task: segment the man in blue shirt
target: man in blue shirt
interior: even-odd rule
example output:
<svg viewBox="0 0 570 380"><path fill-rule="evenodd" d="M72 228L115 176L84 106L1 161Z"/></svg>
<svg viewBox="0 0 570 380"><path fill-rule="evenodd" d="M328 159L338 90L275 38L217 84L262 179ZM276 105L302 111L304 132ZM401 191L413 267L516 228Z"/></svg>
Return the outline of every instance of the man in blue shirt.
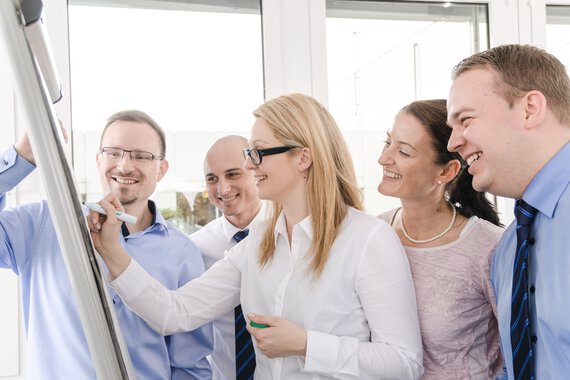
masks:
<svg viewBox="0 0 570 380"><path fill-rule="evenodd" d="M570 275L570 80L562 63L553 56L538 48L527 45L504 45L476 54L461 61L453 70L453 81L448 101L448 123L454 129L448 145L449 150L459 152L468 164L475 189L518 200L522 199L536 211L529 239L520 239L523 247L529 246L527 264L515 279L527 277L526 286L522 286L524 310L528 310L528 325L524 325L523 334L526 353L520 361L519 346L511 344L511 302L514 298L512 282L517 248L516 221L510 225L499 242L491 272L491 277L498 304L497 308L502 348L506 363L509 379L558 379L570 373ZM519 321L516 316L513 320L513 332ZM515 286L515 290L519 295L519 287ZM513 360L513 348L517 356Z"/></svg>
<svg viewBox="0 0 570 380"><path fill-rule="evenodd" d="M96 374L92 362L59 245L46 201L5 209L5 193L14 187L35 168L34 157L26 135L0 158L0 236L0 267L12 269L20 278L24 319L28 338L27 379L96 379ZM137 224L123 224L121 242L127 251L151 274L169 288L175 289L203 273L204 267L200 252L187 236L165 221L155 204L149 198L168 169L168 163L165 159L165 136L159 125L145 113L138 111L122 111L111 116L102 134L100 149L96 157L103 193L113 192L119 197L127 212L137 217ZM156 333L140 318L126 307L118 296L110 289L119 323L138 379L211 379L212 373L206 357L212 350L213 340L211 323L189 333L177 334L165 337ZM101 260L102 271L108 271Z"/></svg>

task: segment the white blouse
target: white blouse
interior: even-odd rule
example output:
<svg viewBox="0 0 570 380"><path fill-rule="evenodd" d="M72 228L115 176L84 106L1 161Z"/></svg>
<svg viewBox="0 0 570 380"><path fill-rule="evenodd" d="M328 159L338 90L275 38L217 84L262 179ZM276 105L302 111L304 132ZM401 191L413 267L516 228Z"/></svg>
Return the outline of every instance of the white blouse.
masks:
<svg viewBox="0 0 570 380"><path fill-rule="evenodd" d="M258 252L265 228L264 222L251 230L249 236L229 251L224 259L216 263L205 274L176 290L168 290L150 276L133 260L121 275L111 283L126 304L147 321L152 328L164 334L193 329L228 312L241 302L245 316L249 312L283 317L307 329L307 351L305 357L292 356L281 358L269 359L256 348L256 366L255 379L418 379L422 373L422 346L413 283L407 258L399 239L391 227L385 222L349 207L341 229L331 249L327 263L321 275L316 280L308 271L309 260L307 256L312 236L310 216L294 226L290 246L288 240L284 214L280 215L276 228L274 258L262 269L258 263Z"/></svg>

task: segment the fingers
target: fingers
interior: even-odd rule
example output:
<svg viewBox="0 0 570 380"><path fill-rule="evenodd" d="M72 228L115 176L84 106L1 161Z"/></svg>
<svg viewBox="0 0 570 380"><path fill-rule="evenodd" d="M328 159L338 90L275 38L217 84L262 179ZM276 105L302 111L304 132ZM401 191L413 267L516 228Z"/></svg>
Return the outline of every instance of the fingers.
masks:
<svg viewBox="0 0 570 380"><path fill-rule="evenodd" d="M102 206L106 213L106 221L112 224L116 224L118 220L117 219L115 213L117 209L115 205L109 202L105 199L103 199L98 203ZM123 211L120 203L118 203L120 207L119 211Z"/></svg>
<svg viewBox="0 0 570 380"><path fill-rule="evenodd" d="M58 121L64 140L64 142L67 143L69 142L68 137L67 129L65 128L63 123L61 119L59 118L58 117Z"/></svg>
<svg viewBox="0 0 570 380"><path fill-rule="evenodd" d="M95 211L90 210L87 218L88 226L91 232L99 232L101 228L102 223L104 223L106 218L106 216Z"/></svg>
<svg viewBox="0 0 570 380"><path fill-rule="evenodd" d="M123 212L125 211L120 201L116 195L112 193L108 193L102 200L103 202L103 200L109 203L114 207L113 211L116 210Z"/></svg>
<svg viewBox="0 0 570 380"><path fill-rule="evenodd" d="M275 317L269 316L260 315L253 313L248 313L247 317L252 323L253 321L253 327L260 328L264 328L274 326L276 325L276 321Z"/></svg>

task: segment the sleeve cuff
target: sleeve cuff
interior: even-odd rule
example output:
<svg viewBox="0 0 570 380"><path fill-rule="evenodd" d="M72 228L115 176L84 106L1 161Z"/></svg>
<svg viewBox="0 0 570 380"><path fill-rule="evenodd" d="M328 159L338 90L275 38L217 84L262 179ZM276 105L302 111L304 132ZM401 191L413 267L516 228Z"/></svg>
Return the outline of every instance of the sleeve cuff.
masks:
<svg viewBox="0 0 570 380"><path fill-rule="evenodd" d="M346 340L330 334L307 330L307 350L304 362L304 366L301 367L303 372L308 372L320 374L331 374L337 372L340 364L343 369L342 372L351 373L358 373L358 369L350 368L349 362L341 358L343 350L340 344L345 345L352 346L352 339ZM359 344L355 338L354 343ZM299 363L303 364L302 359Z"/></svg>
<svg viewBox="0 0 570 380"><path fill-rule="evenodd" d="M0 156L0 175L1 173L0 188L2 193L9 191L17 185L36 168L36 167L18 154L13 146L12 146Z"/></svg>

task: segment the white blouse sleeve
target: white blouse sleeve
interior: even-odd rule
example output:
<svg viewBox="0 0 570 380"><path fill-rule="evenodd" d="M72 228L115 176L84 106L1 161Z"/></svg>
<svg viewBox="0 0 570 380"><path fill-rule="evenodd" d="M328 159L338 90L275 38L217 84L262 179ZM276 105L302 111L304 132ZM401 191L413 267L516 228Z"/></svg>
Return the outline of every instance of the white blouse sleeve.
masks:
<svg viewBox="0 0 570 380"><path fill-rule="evenodd" d="M327 375L337 379L350 378L397 379L417 379L423 374L422 357L422 346L414 287L406 254L395 232L386 223L372 227L366 242L363 246L364 252L357 270L356 290L361 301L371 332L370 342L360 342L356 338L347 336L336 336L308 330L307 349L303 371Z"/></svg>
<svg viewBox="0 0 570 380"><path fill-rule="evenodd" d="M190 331L227 313L240 303L240 292L241 274L240 270L232 260L226 257L215 264L199 278L194 279L183 286L175 290L168 289L150 275L133 259L123 273L110 283L123 300L125 304L148 323L150 327L159 333L166 335L184 331Z"/></svg>

